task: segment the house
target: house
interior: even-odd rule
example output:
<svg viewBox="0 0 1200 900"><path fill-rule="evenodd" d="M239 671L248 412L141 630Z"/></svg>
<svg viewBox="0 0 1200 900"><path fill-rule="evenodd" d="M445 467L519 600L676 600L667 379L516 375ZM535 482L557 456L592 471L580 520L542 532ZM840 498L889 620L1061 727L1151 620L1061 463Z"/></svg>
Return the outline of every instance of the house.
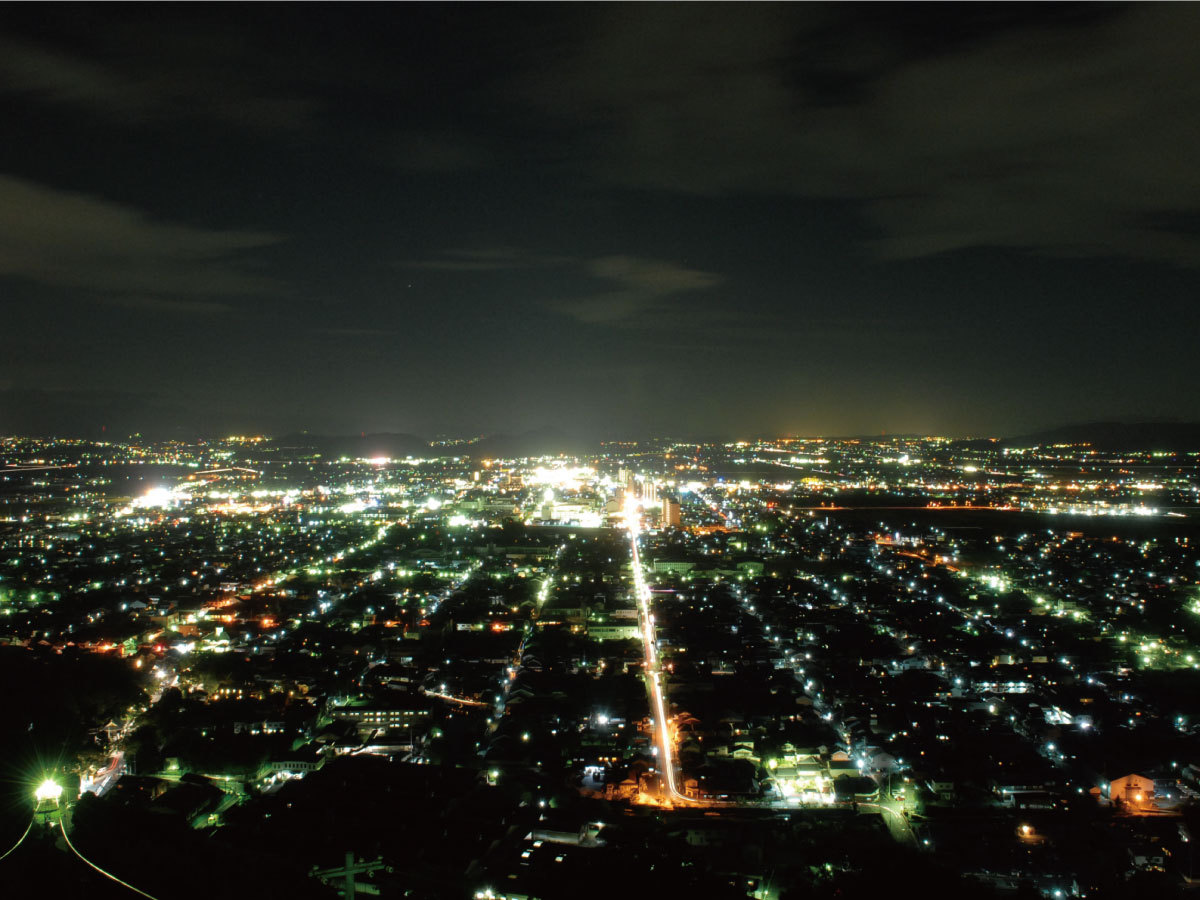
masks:
<svg viewBox="0 0 1200 900"><path fill-rule="evenodd" d="M944 802L953 802L955 798L955 785L953 780L943 774L932 775L926 786L937 800Z"/></svg>
<svg viewBox="0 0 1200 900"><path fill-rule="evenodd" d="M1108 795L1114 804L1121 804L1131 811L1151 808L1154 794L1154 783L1153 779L1137 774L1129 774L1111 781L1108 785Z"/></svg>

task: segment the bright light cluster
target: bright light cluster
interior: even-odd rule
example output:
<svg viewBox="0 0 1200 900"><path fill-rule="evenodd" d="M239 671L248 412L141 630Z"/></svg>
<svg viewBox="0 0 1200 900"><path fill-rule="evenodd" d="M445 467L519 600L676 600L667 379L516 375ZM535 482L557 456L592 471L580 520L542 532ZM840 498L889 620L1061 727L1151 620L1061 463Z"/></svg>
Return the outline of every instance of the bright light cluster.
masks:
<svg viewBox="0 0 1200 900"><path fill-rule="evenodd" d="M172 505L179 500L181 495L166 487L151 488L145 495L134 500L132 506L139 509L160 508L165 508Z"/></svg>
<svg viewBox="0 0 1200 900"><path fill-rule="evenodd" d="M63 788L51 779L46 779L39 785L35 791L35 798L39 803L52 801L57 802L60 798L63 792Z"/></svg>
<svg viewBox="0 0 1200 900"><path fill-rule="evenodd" d="M526 479L530 484L539 485L547 485L562 488L578 489L586 481L590 481L595 474L595 470L590 467L556 467L550 468L538 465Z"/></svg>

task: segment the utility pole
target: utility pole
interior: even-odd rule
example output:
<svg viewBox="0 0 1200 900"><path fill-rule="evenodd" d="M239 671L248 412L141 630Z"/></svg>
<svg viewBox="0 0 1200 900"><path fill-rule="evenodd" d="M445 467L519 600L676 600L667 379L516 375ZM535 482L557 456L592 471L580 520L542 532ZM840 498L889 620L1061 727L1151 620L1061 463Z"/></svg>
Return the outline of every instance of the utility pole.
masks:
<svg viewBox="0 0 1200 900"><path fill-rule="evenodd" d="M357 891L367 894L379 894L378 887L370 884L356 884L355 875L368 874L381 869L391 872L391 867L385 865L381 860L356 862L354 852L348 850L345 854L345 862L344 866L320 870L314 866L310 874L324 883L329 884L340 879L342 883L341 892L345 900L354 900Z"/></svg>

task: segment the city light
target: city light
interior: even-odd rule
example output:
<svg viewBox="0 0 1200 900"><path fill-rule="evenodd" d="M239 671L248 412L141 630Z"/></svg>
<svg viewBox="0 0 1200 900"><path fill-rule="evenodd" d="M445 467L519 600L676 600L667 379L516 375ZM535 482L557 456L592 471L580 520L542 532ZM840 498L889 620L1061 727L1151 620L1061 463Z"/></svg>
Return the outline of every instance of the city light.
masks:
<svg viewBox="0 0 1200 900"><path fill-rule="evenodd" d="M994 779L1039 749L1047 765L1068 775L1075 763L1066 733L1106 750L1116 721L1098 716L1116 704L1126 730L1163 722L1187 735L1195 726L1134 675L1144 659L1163 672L1196 666L1196 650L1183 636L1127 613L1152 591L1181 591L1180 614L1190 617L1200 556L1190 544L1022 526L957 529L945 506L921 523L910 506L838 518L805 494L881 490L864 472L895 464L896 450L848 440L802 456L846 475L845 486L698 475L655 477L599 458L574 462L450 460L416 466L349 459L300 467L259 463L224 480L157 490L172 515L128 513L129 499L95 498L64 541L57 522L34 528L37 556L20 546L6 569L0 613L37 620L36 645L52 655L91 653L135 674L140 701L91 725L110 757L80 775L84 792L109 791L127 771L119 754L144 713L167 698L184 698L201 740L212 740L243 704L261 704L264 712L237 726L248 739L287 740L304 752L247 777L266 796L297 780L319 778L329 760L367 755L420 767L450 758L500 790L493 799L565 815L546 792L544 756L562 760L585 796L617 805L705 809L716 820L735 809L795 810L852 807L884 819L898 841L935 852L919 818L928 805L957 805L957 789L912 777L906 758L926 765L959 740L997 737ZM906 491L930 490L925 460L949 452L907 438ZM70 590L97 598L61 623L31 618ZM751 455L747 447L713 446L704 468L720 468ZM1127 814L1144 816L1169 800L1130 791ZM792 730L821 729L822 745L800 746L779 738ZM583 707L570 706L571 687L563 678L594 686ZM906 682L914 714L896 721L897 691ZM1018 824L1016 835L1030 846L1043 840L1030 824ZM1020 791L1002 787L995 806L1011 810ZM994 460L975 473L974 490L1000 469ZM849 646L838 643L849 622L864 629ZM677 503L678 520L664 528L663 503ZM627 640L638 641L636 659L613 653ZM54 579L42 577L42 558L60 560ZM177 779L186 766L173 757L162 774ZM611 679L631 677L639 690L616 689ZM243 674L216 660L253 661ZM182 561L156 549L191 547ZM326 702L335 728L316 717ZM1081 637L1096 645L1089 655L1077 650ZM1089 802L1074 783L1072 802ZM1003 470L1004 484L1025 474Z"/></svg>
<svg viewBox="0 0 1200 900"><path fill-rule="evenodd" d="M15 5L0 27L0 86L9 133L0 184L0 654L14 804L0 819L0 876L13 896L245 897L746 898L972 893L1085 900L1200 886L1200 522L1200 168L1200 6L1193 4L589 4L431 4L409 7L302 4Z"/></svg>
<svg viewBox="0 0 1200 900"><path fill-rule="evenodd" d="M51 779L46 779L39 784L35 791L35 799L40 803L52 802L57 803L63 792L63 787Z"/></svg>

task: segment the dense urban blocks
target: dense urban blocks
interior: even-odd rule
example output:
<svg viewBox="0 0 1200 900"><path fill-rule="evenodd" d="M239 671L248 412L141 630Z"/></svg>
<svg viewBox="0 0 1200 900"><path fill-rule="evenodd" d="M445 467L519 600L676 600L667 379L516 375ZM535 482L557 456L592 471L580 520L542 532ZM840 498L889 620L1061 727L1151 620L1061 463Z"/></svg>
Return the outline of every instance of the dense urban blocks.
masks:
<svg viewBox="0 0 1200 900"><path fill-rule="evenodd" d="M58 875L72 891L119 879L162 899L287 886L298 896L326 896L350 882L385 896L542 897L612 893L628 878L711 896L868 895L879 858L947 889L1085 896L1143 883L1161 891L1194 878L1190 849L1200 787L1200 606L1196 454L902 438L876 441L778 440L722 444L620 443L581 457L479 458L433 447L426 458L354 458L258 439L163 445L5 439L0 537L0 666L11 689L0 695L6 756L24 776L0 827L18 846L4 863L27 875L54 850L22 834L33 812L96 868ZM198 854L220 862L180 884L177 867Z"/></svg>

